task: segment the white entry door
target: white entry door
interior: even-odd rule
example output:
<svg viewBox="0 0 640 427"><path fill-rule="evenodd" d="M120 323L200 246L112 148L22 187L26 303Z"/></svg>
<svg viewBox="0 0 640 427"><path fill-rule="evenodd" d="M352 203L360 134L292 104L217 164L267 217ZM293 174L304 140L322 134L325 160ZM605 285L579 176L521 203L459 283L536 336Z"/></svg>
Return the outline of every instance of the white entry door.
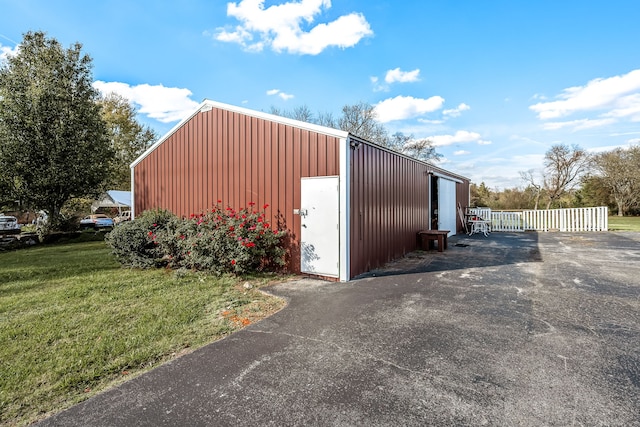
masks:
<svg viewBox="0 0 640 427"><path fill-rule="evenodd" d="M456 200L456 182L439 177L438 182L438 229L443 230L450 230L449 236L456 234L457 221Z"/></svg>
<svg viewBox="0 0 640 427"><path fill-rule="evenodd" d="M339 176L301 178L301 204L299 213L301 217L301 272L332 277L339 277L339 255L340 251L339 228Z"/></svg>

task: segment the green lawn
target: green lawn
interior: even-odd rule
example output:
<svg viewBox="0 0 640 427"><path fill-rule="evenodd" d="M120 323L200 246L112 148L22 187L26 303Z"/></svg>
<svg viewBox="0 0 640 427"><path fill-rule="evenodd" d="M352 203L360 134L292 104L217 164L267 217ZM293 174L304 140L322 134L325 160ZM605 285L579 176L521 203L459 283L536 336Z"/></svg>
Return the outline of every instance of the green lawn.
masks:
<svg viewBox="0 0 640 427"><path fill-rule="evenodd" d="M237 279L229 277L220 278L194 273L180 273L164 270L141 271L121 268L110 254L103 241L42 246L11 252L0 252L0 425L25 424L85 399L95 393L188 351L220 338L281 308L284 303L257 290L260 285L269 282L270 276L252 279L253 288L247 291Z"/></svg>
<svg viewBox="0 0 640 427"><path fill-rule="evenodd" d="M610 216L608 219L610 231L636 231L640 232L640 217L626 217Z"/></svg>

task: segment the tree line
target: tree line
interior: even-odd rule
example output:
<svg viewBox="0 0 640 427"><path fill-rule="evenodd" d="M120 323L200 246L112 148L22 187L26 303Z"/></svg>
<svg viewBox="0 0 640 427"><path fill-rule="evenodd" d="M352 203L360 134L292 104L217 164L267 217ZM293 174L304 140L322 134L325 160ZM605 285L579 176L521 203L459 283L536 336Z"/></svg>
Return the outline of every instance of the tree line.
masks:
<svg viewBox="0 0 640 427"><path fill-rule="evenodd" d="M619 148L592 155L577 145L570 146L562 144L558 144L551 147L545 154L544 167L541 171L529 170L519 172L525 186L501 190L492 190L483 183L471 185L471 203L475 206L486 206L498 210L603 206L608 206L612 212L620 216L640 214L640 148L638 144L625 148Z"/></svg>

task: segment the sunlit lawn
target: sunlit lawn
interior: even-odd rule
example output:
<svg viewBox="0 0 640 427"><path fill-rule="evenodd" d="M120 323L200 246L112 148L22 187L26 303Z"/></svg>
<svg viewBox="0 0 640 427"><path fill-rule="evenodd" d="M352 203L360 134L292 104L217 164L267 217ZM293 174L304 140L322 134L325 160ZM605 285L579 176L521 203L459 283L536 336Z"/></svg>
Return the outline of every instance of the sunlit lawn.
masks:
<svg viewBox="0 0 640 427"><path fill-rule="evenodd" d="M610 231L636 231L640 232L640 216L633 217L629 216L625 217L611 216L608 218L609 228Z"/></svg>
<svg viewBox="0 0 640 427"><path fill-rule="evenodd" d="M247 291L236 278L219 278L193 273L178 274L163 270L140 271L120 268L102 241L44 246L10 252L0 252L0 425L25 424L84 399L101 390L172 358L188 349L193 349L220 338L245 325L258 320L282 307L282 301L259 292L256 287L267 282L270 276L252 279L253 288Z"/></svg>

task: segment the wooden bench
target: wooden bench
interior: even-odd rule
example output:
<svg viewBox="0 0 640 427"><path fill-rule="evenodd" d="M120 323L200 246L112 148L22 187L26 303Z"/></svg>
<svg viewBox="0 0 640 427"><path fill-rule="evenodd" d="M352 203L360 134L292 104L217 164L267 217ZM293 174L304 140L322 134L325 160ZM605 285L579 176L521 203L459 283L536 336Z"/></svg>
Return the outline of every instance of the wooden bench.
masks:
<svg viewBox="0 0 640 427"><path fill-rule="evenodd" d="M436 240L438 243L438 251L442 252L446 249L448 245L447 241L447 237L450 231L448 230L422 230L417 232L418 246L424 250L425 248L424 241L427 240L427 250L432 250Z"/></svg>

